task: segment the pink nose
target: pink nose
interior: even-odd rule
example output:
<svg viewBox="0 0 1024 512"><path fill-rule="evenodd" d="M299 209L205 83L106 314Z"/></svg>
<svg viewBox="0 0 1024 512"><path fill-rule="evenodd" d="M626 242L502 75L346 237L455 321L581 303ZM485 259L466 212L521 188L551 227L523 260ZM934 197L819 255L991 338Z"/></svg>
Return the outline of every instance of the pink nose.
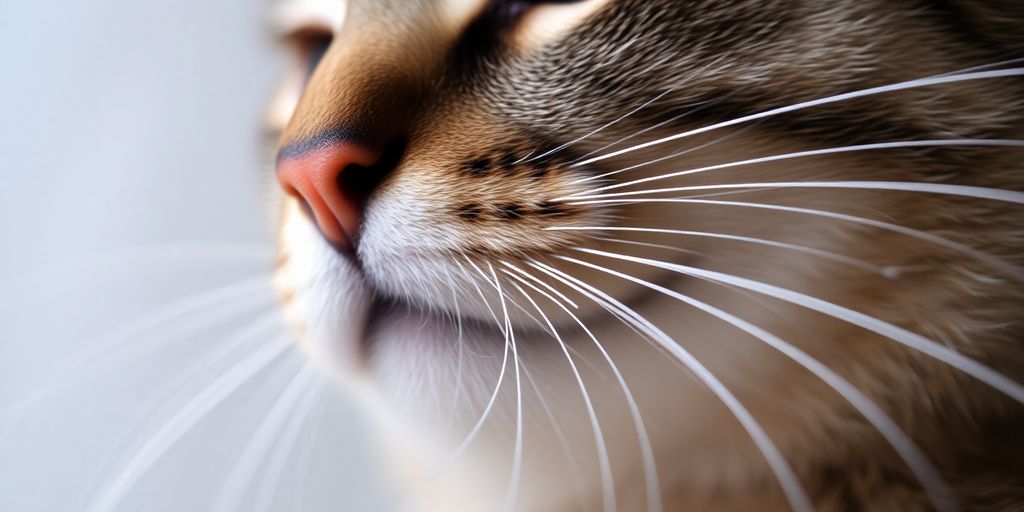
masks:
<svg viewBox="0 0 1024 512"><path fill-rule="evenodd" d="M351 249L353 241L359 230L364 204L381 178L381 170L376 168L382 155L380 150L353 142L343 140L302 151L282 151L278 161L277 170L278 181L285 191L303 201L323 235L333 243Z"/></svg>

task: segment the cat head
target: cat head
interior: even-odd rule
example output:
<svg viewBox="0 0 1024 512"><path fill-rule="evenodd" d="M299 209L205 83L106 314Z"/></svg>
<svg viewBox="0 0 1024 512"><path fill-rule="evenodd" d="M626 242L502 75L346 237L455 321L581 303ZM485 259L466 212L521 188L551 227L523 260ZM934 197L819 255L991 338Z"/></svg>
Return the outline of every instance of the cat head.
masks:
<svg viewBox="0 0 1024 512"><path fill-rule="evenodd" d="M522 343L513 355L532 368L537 393L570 402L580 392L564 364L569 352L620 361L646 417L666 425L653 442L673 446L682 431L705 432L656 390L675 389L693 412L717 400L676 366L681 354L646 347L645 337L678 343L776 427L786 450L839 429L849 410L822 382L739 325L749 323L791 341L885 404L908 403L912 412L935 400L984 409L962 390L979 386L970 376L846 317L845 310L954 348L968 347L984 363L1006 356L1000 345L1021 332L1012 312L1021 306L1019 204L989 197L982 189L1020 190L1024 185L1019 146L1024 108L1019 78L986 66L1023 49L1010 9L996 2L664 0L515 1L511 0L304 0L285 4L282 18L301 58L280 107L277 175L287 195L281 224L279 282L289 315L316 358L365 382L403 415L454 415L469 427L484 408L494 380L505 374L510 337ZM515 401L507 388L492 401L509 415ZM634 436L608 419L608 438ZM779 410L767 405L782 392L793 400ZM731 411L708 405L709 419ZM450 399L467 381L477 388Z"/></svg>

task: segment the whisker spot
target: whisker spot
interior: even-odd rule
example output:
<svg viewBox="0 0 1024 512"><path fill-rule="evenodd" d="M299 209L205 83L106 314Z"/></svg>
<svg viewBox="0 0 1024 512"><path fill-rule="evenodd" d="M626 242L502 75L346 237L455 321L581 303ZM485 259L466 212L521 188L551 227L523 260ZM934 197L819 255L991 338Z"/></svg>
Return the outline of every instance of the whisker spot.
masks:
<svg viewBox="0 0 1024 512"><path fill-rule="evenodd" d="M475 221L479 220L483 212L482 208L478 205L474 203L466 203L458 208L457 214L462 220L469 221Z"/></svg>
<svg viewBox="0 0 1024 512"><path fill-rule="evenodd" d="M524 209L521 205L513 203L507 203L509 204L504 204L497 207L496 212L498 216L507 219L517 219L523 217L524 213Z"/></svg>

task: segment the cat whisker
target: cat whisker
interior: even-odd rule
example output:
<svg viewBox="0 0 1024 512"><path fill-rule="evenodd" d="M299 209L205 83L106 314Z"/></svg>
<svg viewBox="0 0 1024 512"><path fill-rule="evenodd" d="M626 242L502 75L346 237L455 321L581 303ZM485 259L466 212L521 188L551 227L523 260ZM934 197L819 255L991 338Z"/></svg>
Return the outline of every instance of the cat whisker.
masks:
<svg viewBox="0 0 1024 512"><path fill-rule="evenodd" d="M716 145L738 136L751 129L756 123L731 132L700 145L650 160L636 164L620 169L582 178L569 182L570 185L578 184L590 181L599 180L647 166L684 156Z"/></svg>
<svg viewBox="0 0 1024 512"><path fill-rule="evenodd" d="M602 429L588 391L581 375L565 343L548 317L530 295L515 282L511 283L530 303L549 327L565 356L582 395L593 432L600 465L603 511L610 512L616 509L615 488L614 480L611 469L609 457ZM515 278L514 274L506 272L510 276Z"/></svg>
<svg viewBox="0 0 1024 512"><path fill-rule="evenodd" d="M321 391L317 400L316 408L303 422L308 424L301 428L307 430L304 436L300 431L299 436L308 440L303 444L297 457L296 469L293 480L299 489L306 484L312 462L312 453L322 430L321 426L323 417L325 413L329 388L321 385ZM294 492L292 498L292 502L289 510L296 511L307 510L304 501L306 492ZM260 508L255 511L260 512ZM264 511L269 510L265 507Z"/></svg>
<svg viewBox="0 0 1024 512"><path fill-rule="evenodd" d="M39 387L37 391L0 410L0 415L27 408L47 397L115 349L131 339L165 323L212 306L218 306L211 318L204 318L199 322L177 324L171 329L162 333L156 340L171 339L176 335L189 333L220 321L247 308L272 300L272 296L252 296L257 292L269 288L269 278L259 277L240 281L177 300L162 306L127 322L109 333L83 342L83 346L101 345L88 354L56 372L55 376ZM241 296L252 300L221 304Z"/></svg>
<svg viewBox="0 0 1024 512"><path fill-rule="evenodd" d="M597 339L590 328L586 326L578 316L565 308L563 304L556 302L583 330L594 343L611 369L619 386L622 390L626 399L639 443L644 475L646 507L647 512L661 512L663 506L661 497L660 482L653 450L647 429L634 396L619 368L601 343ZM622 321L625 326L640 338L663 350L652 338L639 330L634 324L625 320L621 317L606 304L599 302L595 302L603 309ZM524 270L517 267L512 268L522 275L536 278ZM672 361L678 365L682 371L690 371L687 367L673 358ZM573 287L558 276L550 276L558 281Z"/></svg>
<svg viewBox="0 0 1024 512"><path fill-rule="evenodd" d="M646 108L665 96L677 90L685 84L687 80L683 80L681 84L670 87L666 90L632 110L608 123L593 130L587 134L536 157L529 161L538 160L561 151L598 134ZM648 74L670 58L667 56L652 63L645 69L639 70L636 74L641 75ZM706 70L718 64L724 59L720 57L693 72L692 76L699 76ZM705 108L701 105L688 112L685 112L666 122L670 122ZM623 138L613 144L604 145L603 149L655 128L649 127L631 136ZM582 155L571 162L575 163L587 157ZM629 42L618 49L618 52L627 47L633 43ZM706 103L716 103L722 100L718 99ZM588 152L588 156L600 150Z"/></svg>
<svg viewBox="0 0 1024 512"><path fill-rule="evenodd" d="M433 275L429 272L424 275L415 274L416 285L408 288L429 292L428 293L434 300L419 301L421 305L425 305L427 314L421 321L420 329L425 326L429 318L438 318L449 314L446 310L438 307L436 303L443 299L444 295L438 283L439 279L435 279ZM419 255L413 256L418 260L420 268L427 268L427 265L423 257ZM406 300L414 301L414 297L410 294Z"/></svg>
<svg viewBox="0 0 1024 512"><path fill-rule="evenodd" d="M317 403L322 403L327 392L327 387L319 374L314 372L309 387L302 397L302 401L298 403L281 432L281 436L275 442L263 471L262 484L256 488L256 496L252 498L253 512L268 512L281 485L281 481L289 458L294 452L299 442L299 437L309 422L313 421L313 413Z"/></svg>
<svg viewBox="0 0 1024 512"><path fill-rule="evenodd" d="M661 93L632 110L610 122L593 130L585 135L543 153L529 160L531 162L548 157L587 139L620 122L652 104L675 90L673 87Z"/></svg>
<svg viewBox="0 0 1024 512"><path fill-rule="evenodd" d="M821 313L878 334L945 363L985 383L1024 405L1024 386L983 364L935 341L884 321L815 297L765 283L728 274L677 264L584 248L575 248L580 252L624 261L628 261L671 271L681 274L726 283L740 288L749 290ZM555 256L564 260L564 256Z"/></svg>
<svg viewBox="0 0 1024 512"><path fill-rule="evenodd" d="M516 417L515 436L511 474L508 493L502 510L509 511L514 510L517 498L522 466L523 434L523 420L522 397L518 351L516 346L515 333L513 329L505 300L505 293L502 291L500 281L492 266L488 261L488 269L498 290L498 294L501 302L502 312L504 316L506 339L512 350L515 375L516 393Z"/></svg>
<svg viewBox="0 0 1024 512"><path fill-rule="evenodd" d="M664 143L739 124L823 105L891 92L967 81L1014 77L1024 75L1024 68L1008 68L998 70L967 73L943 76L935 76L864 89L784 106L687 131L595 157L573 164L573 166L583 166Z"/></svg>
<svg viewBox="0 0 1024 512"><path fill-rule="evenodd" d="M899 426L875 403L848 381L816 359L785 340L737 316L681 293L611 269L572 258L566 260L624 279L673 298L719 319L750 335L775 349L806 369L838 393L872 424L895 450L920 482L937 510L951 512L960 510L938 472L927 458Z"/></svg>
<svg viewBox="0 0 1024 512"><path fill-rule="evenodd" d="M590 236L591 239L600 240L612 243L626 245L653 248L685 254L700 256L705 256L707 254L663 244L657 244L605 237ZM740 289L724 283L711 281L705 281L716 286L729 289L759 303L765 304L770 300L751 291Z"/></svg>
<svg viewBox="0 0 1024 512"><path fill-rule="evenodd" d="M488 310L501 334L506 335L504 325L494 309L486 299L482 290L476 282L476 278L464 270L467 278L475 288L483 303ZM483 270L478 267L468 256L464 255L465 261L479 274L482 279L493 287L495 286L486 275Z"/></svg>
<svg viewBox="0 0 1024 512"><path fill-rule="evenodd" d="M507 261L500 261L499 263L520 273L535 283L536 283L543 287L563 301L571 305L574 309L578 309L579 307L575 302L571 300L562 293L549 284L532 275L524 272L520 269ZM508 274L507 270L502 269L504 273ZM521 278L516 277L518 281ZM509 274L510 275L514 277L514 274Z"/></svg>
<svg viewBox="0 0 1024 512"><path fill-rule="evenodd" d="M853 223L893 232L929 242L936 245L971 257L1003 271L1019 280L1024 281L1024 270L991 255L968 246L919 230L892 223L830 211L761 203L681 198L654 198L652 199L629 199L584 201L569 203L575 205L600 204L646 204L668 203L722 206L762 209L815 216ZM671 247L661 246L667 249Z"/></svg>
<svg viewBox="0 0 1024 512"><path fill-rule="evenodd" d="M560 308L575 321L591 340L611 369L621 390L626 398L640 447L641 455L644 471L644 477L648 512L660 512L662 508L660 494L660 488L654 456L647 429L634 396L620 370L604 347L593 333L580 318L554 297L514 274L510 273L506 270L505 272L522 283L538 292ZM522 269L507 262L501 262L517 273L535 282L546 284L538 278Z"/></svg>
<svg viewBox="0 0 1024 512"><path fill-rule="evenodd" d="M481 298L481 302L487 310L494 322L496 327L501 331L503 327L497 317L497 315L490 303L486 300L482 290L474 277L459 260L454 259L450 262L456 266L461 274L461 276L454 276L458 290L471 296L474 290L477 296ZM485 358L489 356L477 353L472 347L467 346L463 343L460 349L478 357ZM464 329L464 321L460 314L457 320L457 325L459 329ZM464 258L468 260L468 255L461 254ZM467 287L466 282L471 286Z"/></svg>
<svg viewBox="0 0 1024 512"><path fill-rule="evenodd" d="M725 163L646 177L596 188L576 195L589 195L666 179L737 167L787 160L826 155L905 148L920 148L956 146L1007 147L1024 147L1024 140L990 139L937 139L933 140L897 141L847 146L794 152ZM600 175L602 177L632 169L647 163ZM675 156L671 155L654 161L655 162Z"/></svg>
<svg viewBox="0 0 1024 512"><path fill-rule="evenodd" d="M708 198L729 196L746 195L762 192L765 192L771 189L764 189L753 188L749 189L743 189L731 190L720 192L715 192L699 194L693 194L685 196L685 198ZM621 203L625 205L629 203Z"/></svg>
<svg viewBox="0 0 1024 512"><path fill-rule="evenodd" d="M252 347L245 347L246 343L260 336L259 344L263 344L266 336L271 335L276 331L282 330L281 321L276 315L267 315L236 331L223 341L218 343L220 345L216 351L204 359L177 388L175 395L190 397L202 391L209 384L201 380L206 375L219 373L218 367L226 362L233 362L238 356L238 352L247 352ZM154 415L159 418L174 414L177 403L169 402Z"/></svg>
<svg viewBox="0 0 1024 512"><path fill-rule="evenodd" d="M792 509L797 512L812 512L813 507L803 487L789 464L761 426L749 411L715 375L697 359L671 337L637 312L600 290L546 264L533 260L531 266L569 286L599 304L603 305L623 321L631 323L672 354L675 358L683 363L730 411L746 431L764 457L780 485Z"/></svg>
<svg viewBox="0 0 1024 512"><path fill-rule="evenodd" d="M519 159L515 161L511 164L512 166L519 165L525 162L527 162L530 157L533 156L536 151L536 149L532 150Z"/></svg>
<svg viewBox="0 0 1024 512"><path fill-rule="evenodd" d="M573 160L571 163L577 163L595 154L649 132L670 124L677 122L682 119L697 113L709 107L719 104L723 101L735 95L733 92L720 98L704 101L697 104L693 108L689 110L647 127L615 141L602 146L586 153Z"/></svg>
<svg viewBox="0 0 1024 512"><path fill-rule="evenodd" d="M310 388L302 398L302 402L294 407L295 414L289 417L274 447L266 466L263 478L263 484L256 489L256 494L252 501L252 512L266 512L270 511L286 465L288 456L294 452L298 444L302 432L313 419L315 409L317 404L323 404L327 389L322 380L317 379L318 375L314 373ZM304 484L304 478L297 481ZM301 508L296 508L292 510L304 510Z"/></svg>
<svg viewBox="0 0 1024 512"><path fill-rule="evenodd" d="M942 184L923 182L875 181L803 181L801 182L771 182L704 185L667 188L559 198L555 201L567 201L601 199L621 197L631 197L639 195L696 191L757 188L766 189L834 189L877 190L933 194L966 197L1018 204L1024 204L1024 192L984 187Z"/></svg>
<svg viewBox="0 0 1024 512"><path fill-rule="evenodd" d="M450 407L449 417L445 429L449 433L453 425L458 403L463 391L463 387L464 343L463 323L459 303L459 295L450 271L446 268L445 273L451 292L455 321L457 325L457 357L455 387Z"/></svg>
<svg viewBox="0 0 1024 512"><path fill-rule="evenodd" d="M590 504L585 502L586 493L582 470L565 434L558 421L544 397L540 388L533 379L530 372L525 365L522 367L524 376L536 394L539 402L547 417L559 442L560 448L569 466L570 476L576 489L577 496L581 510L586 510L590 508Z"/></svg>
<svg viewBox="0 0 1024 512"><path fill-rule="evenodd" d="M573 164L580 162L595 154L626 141L649 132L678 121L683 118L720 103L736 93L731 93L721 98L700 103L696 108L657 123L637 132L591 151L573 160ZM647 165L684 155L708 145L703 145L696 148L653 160L617 171L613 171L596 176L582 178L570 182L571 185L599 179ZM948 76L977 71L988 70L1002 66L1024 62L1024 58L1006 60L989 64L976 66L942 74L935 76ZM708 144L709 145L728 139L731 135L716 140ZM748 127L733 133L739 133L746 131Z"/></svg>
<svg viewBox="0 0 1024 512"><path fill-rule="evenodd" d="M266 459L274 444L280 442L280 434L288 419L293 416L294 411L308 411L308 402L312 395L309 391L314 381L313 367L308 364L302 364L287 383L259 421L255 430L250 435L243 448L239 459L221 487L218 499L214 502L212 510L227 512L241 510L249 487L262 461Z"/></svg>
<svg viewBox="0 0 1024 512"><path fill-rule="evenodd" d="M221 347L212 355L205 358L201 366L191 372L191 376L177 388L175 394L179 396L192 396L203 391L208 385L198 383L201 376L216 372L217 365L225 361L230 361L237 357L236 351L240 349L245 343L258 335L265 335L272 331L275 326L279 326L280 320L274 315L268 315L236 332L223 342ZM173 416L176 412L171 408L171 401L163 408L152 416L158 417Z"/></svg>
<svg viewBox="0 0 1024 512"><path fill-rule="evenodd" d="M503 299L509 304L513 306L542 330L549 332L547 326L534 315L510 296L507 293ZM477 267L477 271L483 275L484 280L494 288L496 292L500 293L501 292L500 288ZM504 333L503 328L502 331Z"/></svg>
<svg viewBox="0 0 1024 512"><path fill-rule="evenodd" d="M703 254L696 251L691 250L669 245L635 241L629 240L606 237L594 235L586 235L590 239L612 243L627 245L659 249L691 255L698 255Z"/></svg>
<svg viewBox="0 0 1024 512"><path fill-rule="evenodd" d="M836 253L796 244L793 244L760 238L719 233L655 228L620 227L600 226L596 227L557 226L545 228L546 231L581 232L591 231L604 232L624 232L664 234L709 238L742 242L768 246L793 251L839 262L870 272L885 276L889 274L886 269L862 260Z"/></svg>
<svg viewBox="0 0 1024 512"><path fill-rule="evenodd" d="M481 415L476 422L467 435L449 457L444 466L448 466L460 457L478 436L491 412L502 386L506 372L510 348L509 337L506 330L502 329L502 334L506 337L504 348L501 368L493 391ZM477 290L482 301L491 312L494 312L479 286L470 278ZM486 278L479 269L477 269L485 279ZM465 270L460 264L460 268Z"/></svg>
<svg viewBox="0 0 1024 512"><path fill-rule="evenodd" d="M233 367L222 374L183 407L146 441L105 486L94 495L86 508L86 512L113 512L136 484L167 452L175 444L214 409L251 379L266 369L293 347L289 335L272 341L247 356Z"/></svg>
<svg viewBox="0 0 1024 512"><path fill-rule="evenodd" d="M206 259L236 263L243 260L269 260L273 258L275 249L273 245L219 242L174 242L167 243L124 247L106 251L75 256L43 267L30 273L29 279L45 277L57 272L99 266L121 265L137 261L168 260L176 262L192 259Z"/></svg>
<svg viewBox="0 0 1024 512"><path fill-rule="evenodd" d="M979 65L937 75L935 76L947 76L971 72L994 69L1003 66L1012 65L1022 63L1024 63L1024 58L1013 58L987 64Z"/></svg>

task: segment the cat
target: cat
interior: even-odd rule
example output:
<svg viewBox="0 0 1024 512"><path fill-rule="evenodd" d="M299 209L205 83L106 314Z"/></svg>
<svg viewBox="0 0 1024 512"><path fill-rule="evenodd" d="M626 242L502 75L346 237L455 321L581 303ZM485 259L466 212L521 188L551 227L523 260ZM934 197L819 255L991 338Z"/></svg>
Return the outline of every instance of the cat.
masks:
<svg viewBox="0 0 1024 512"><path fill-rule="evenodd" d="M562 0L285 0L280 23L298 58L270 123L279 136L276 175L283 189L276 282L286 313L308 355L363 403L411 510L991 511L1024 510L1024 313L1024 69L1024 4L1011 0Z"/></svg>

